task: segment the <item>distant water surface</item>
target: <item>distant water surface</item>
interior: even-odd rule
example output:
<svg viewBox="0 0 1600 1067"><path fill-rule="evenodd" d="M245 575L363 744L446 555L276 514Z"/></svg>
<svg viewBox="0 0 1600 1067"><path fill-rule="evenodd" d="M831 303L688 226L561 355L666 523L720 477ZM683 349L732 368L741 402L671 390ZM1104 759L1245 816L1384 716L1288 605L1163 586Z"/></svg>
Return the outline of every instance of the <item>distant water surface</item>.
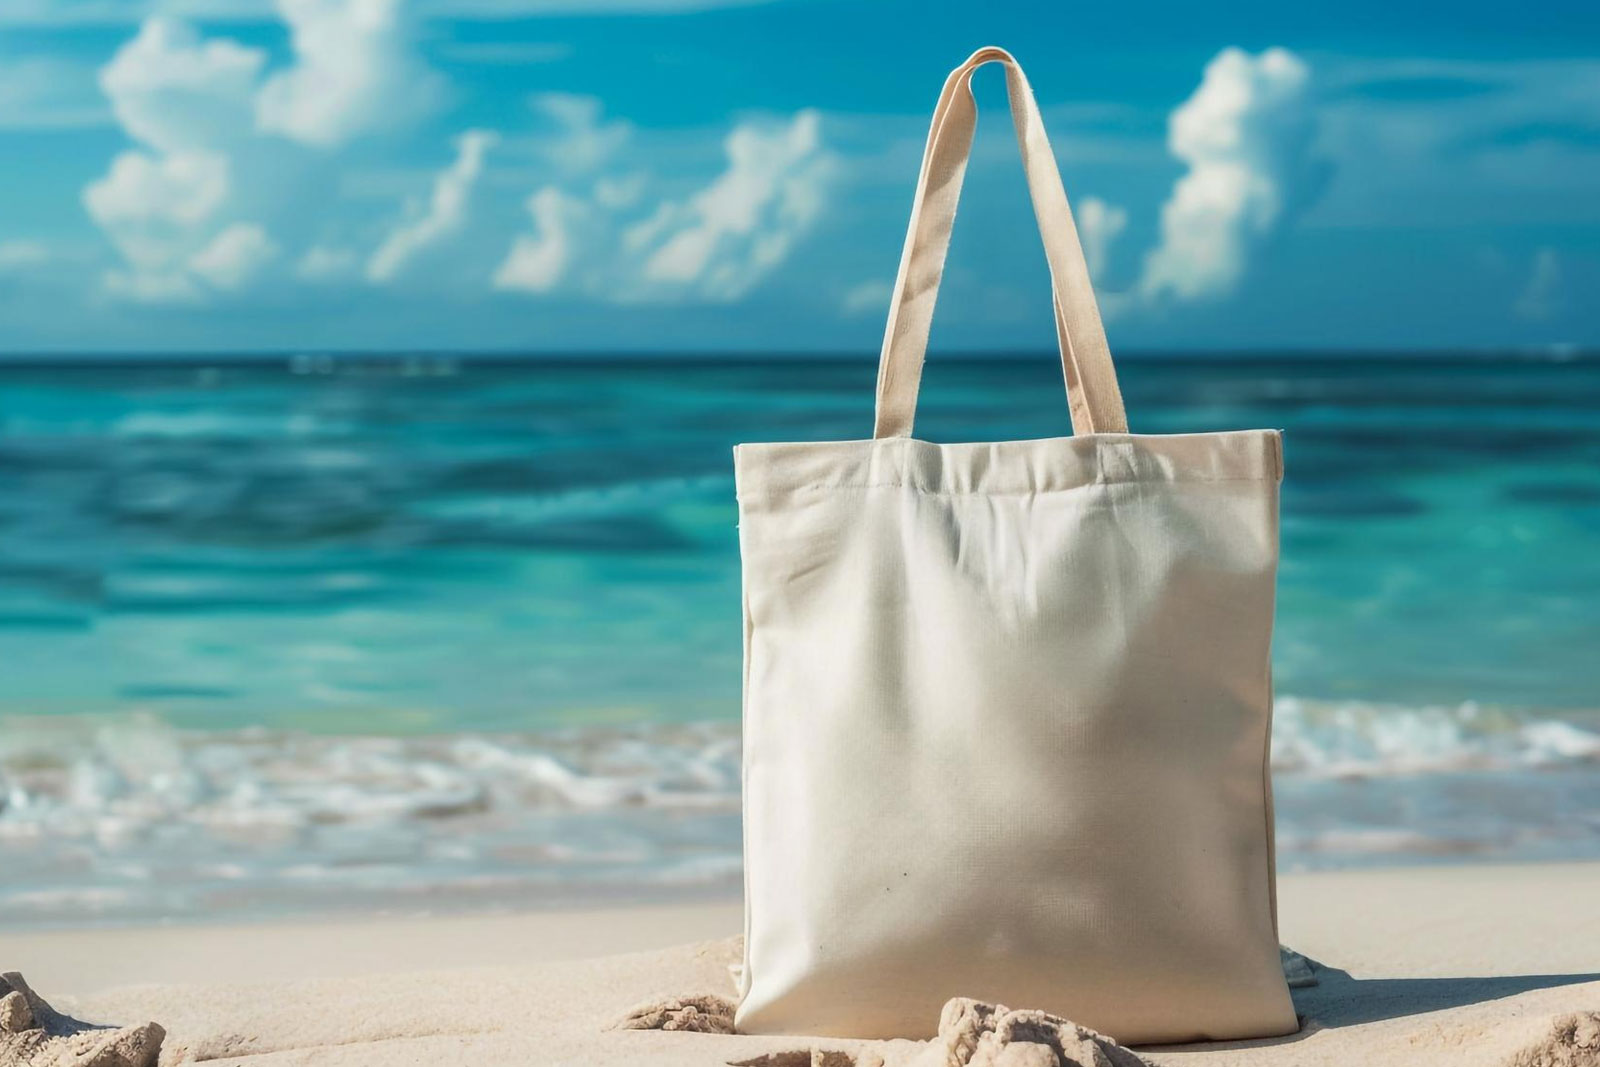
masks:
<svg viewBox="0 0 1600 1067"><path fill-rule="evenodd" d="M871 431L873 360L478 361L425 356L345 361L302 357L247 362L49 362L0 368L0 912L37 922L363 906L427 907L732 888L738 881L739 580L730 448L739 441L864 438ZM1287 431L1276 658L1280 861L1285 867L1406 860L1600 857L1600 358L1289 356L1125 358L1120 369L1133 431L1152 434L1271 426ZM1045 357L932 360L925 375L917 435L941 442L1047 437L1068 432L1058 365Z"/></svg>

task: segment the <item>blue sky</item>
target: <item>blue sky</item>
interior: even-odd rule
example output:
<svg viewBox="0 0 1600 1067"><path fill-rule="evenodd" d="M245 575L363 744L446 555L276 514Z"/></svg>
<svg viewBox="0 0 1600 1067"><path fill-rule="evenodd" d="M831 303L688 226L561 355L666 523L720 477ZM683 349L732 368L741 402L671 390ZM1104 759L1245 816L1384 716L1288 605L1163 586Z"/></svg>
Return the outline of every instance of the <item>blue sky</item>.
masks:
<svg viewBox="0 0 1600 1067"><path fill-rule="evenodd" d="M663 0L5 0L0 26L0 351L382 349L789 351L874 349L879 339L929 113L945 72L982 43L1008 46L1030 70L1093 261L1113 344L1125 348L1485 348L1600 344L1600 7L1592 4L1378 3L1225 5ZM980 77L982 121L932 343L952 350L1050 347L1048 284L1005 114L1000 77Z"/></svg>

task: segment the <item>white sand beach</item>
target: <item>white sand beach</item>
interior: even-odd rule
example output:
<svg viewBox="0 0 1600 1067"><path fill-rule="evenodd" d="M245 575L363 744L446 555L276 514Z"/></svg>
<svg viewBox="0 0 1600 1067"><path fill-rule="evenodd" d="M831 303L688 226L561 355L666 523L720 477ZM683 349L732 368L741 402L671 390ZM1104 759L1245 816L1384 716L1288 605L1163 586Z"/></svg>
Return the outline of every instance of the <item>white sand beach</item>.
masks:
<svg viewBox="0 0 1600 1067"><path fill-rule="evenodd" d="M21 971L56 1007L91 1021L122 1024L156 1020L169 1030L161 1062L337 1067L375 1065L674 1065L706 1067L789 1052L770 1063L809 1063L811 1046L877 1055L890 1067L916 1060L924 1046L915 1042L860 1042L609 1030L636 1003L670 995L732 992L727 966L736 960L740 910L732 903L492 916L283 923L219 928L196 926L0 935L0 967ZM1139 1050L1152 1065L1494 1065L1541 1062L1519 1056L1545 1039L1554 1016L1600 1009L1600 864L1423 868L1285 875L1279 882L1283 941L1321 963L1318 985L1294 991L1305 1025L1298 1035L1264 1042Z"/></svg>

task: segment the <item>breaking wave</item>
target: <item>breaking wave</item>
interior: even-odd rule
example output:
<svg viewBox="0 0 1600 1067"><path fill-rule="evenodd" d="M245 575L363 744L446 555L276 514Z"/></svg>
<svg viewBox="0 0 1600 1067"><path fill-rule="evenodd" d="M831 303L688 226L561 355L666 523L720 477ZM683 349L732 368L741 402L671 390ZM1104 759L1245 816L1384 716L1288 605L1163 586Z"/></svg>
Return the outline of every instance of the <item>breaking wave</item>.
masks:
<svg viewBox="0 0 1600 1067"><path fill-rule="evenodd" d="M27 924L146 920L169 915L451 908L585 902L607 896L645 899L736 892L740 877L740 740L737 723L658 724L513 733L468 732L414 736L327 736L276 730L192 731L137 713L113 717L10 718L0 721L0 853L8 874L0 888L0 914ZM1435 858L1559 858L1600 855L1600 734L1589 720L1478 707L1411 707L1281 698L1273 741L1281 865L1293 867L1424 861Z"/></svg>

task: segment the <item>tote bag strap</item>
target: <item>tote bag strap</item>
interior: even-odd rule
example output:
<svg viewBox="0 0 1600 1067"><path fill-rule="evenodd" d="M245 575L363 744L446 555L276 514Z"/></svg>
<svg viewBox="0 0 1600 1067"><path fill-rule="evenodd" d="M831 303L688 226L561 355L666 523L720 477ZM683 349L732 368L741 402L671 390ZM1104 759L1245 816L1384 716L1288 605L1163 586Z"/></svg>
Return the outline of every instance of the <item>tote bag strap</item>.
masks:
<svg viewBox="0 0 1600 1067"><path fill-rule="evenodd" d="M977 111L970 84L975 69L994 61L1004 65L1011 112L1051 275L1056 326L1074 433L1126 433L1126 416L1088 270L1057 166L1031 89L1016 59L999 47L982 48L948 76L935 109L889 313L881 355L876 397L875 438L910 436L930 326L975 129Z"/></svg>

